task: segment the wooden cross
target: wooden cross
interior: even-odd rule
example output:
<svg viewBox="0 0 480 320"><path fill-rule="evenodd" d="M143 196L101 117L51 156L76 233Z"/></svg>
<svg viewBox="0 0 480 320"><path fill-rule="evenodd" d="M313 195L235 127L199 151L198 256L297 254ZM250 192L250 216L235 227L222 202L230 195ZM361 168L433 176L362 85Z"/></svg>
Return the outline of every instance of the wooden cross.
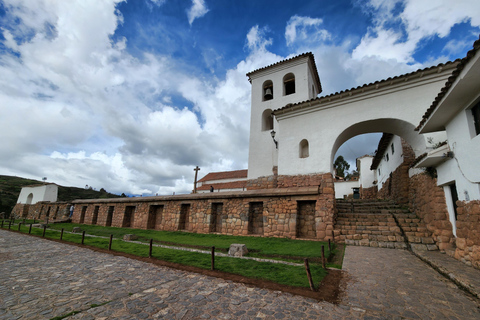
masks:
<svg viewBox="0 0 480 320"><path fill-rule="evenodd" d="M197 176L198 172L200 169L197 165L196 168L192 169L195 171L194 188L194 189L193 193L197 193Z"/></svg>

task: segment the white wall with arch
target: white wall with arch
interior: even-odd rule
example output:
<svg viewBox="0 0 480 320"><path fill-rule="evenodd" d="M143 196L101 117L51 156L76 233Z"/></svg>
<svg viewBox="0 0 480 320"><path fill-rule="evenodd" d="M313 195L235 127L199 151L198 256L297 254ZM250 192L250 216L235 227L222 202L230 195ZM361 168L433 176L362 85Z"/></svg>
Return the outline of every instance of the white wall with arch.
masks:
<svg viewBox="0 0 480 320"><path fill-rule="evenodd" d="M56 202L58 194L58 186L54 184L45 184L47 185L32 186L24 187L22 188L18 198L17 203L22 204L34 204L41 201L45 201Z"/></svg>

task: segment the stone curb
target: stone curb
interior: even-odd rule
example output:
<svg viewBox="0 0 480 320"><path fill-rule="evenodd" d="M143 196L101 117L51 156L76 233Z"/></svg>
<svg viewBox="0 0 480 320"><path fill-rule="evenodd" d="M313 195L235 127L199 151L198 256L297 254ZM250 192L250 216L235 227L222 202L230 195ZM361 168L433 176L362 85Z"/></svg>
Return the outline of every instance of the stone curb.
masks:
<svg viewBox="0 0 480 320"><path fill-rule="evenodd" d="M423 252L416 250L412 248L412 253L421 260L429 265L439 273L453 282L460 288L465 291L477 298L480 299L480 290L470 283L469 279L465 278L460 275L456 274L457 272L453 271L431 258L423 254Z"/></svg>

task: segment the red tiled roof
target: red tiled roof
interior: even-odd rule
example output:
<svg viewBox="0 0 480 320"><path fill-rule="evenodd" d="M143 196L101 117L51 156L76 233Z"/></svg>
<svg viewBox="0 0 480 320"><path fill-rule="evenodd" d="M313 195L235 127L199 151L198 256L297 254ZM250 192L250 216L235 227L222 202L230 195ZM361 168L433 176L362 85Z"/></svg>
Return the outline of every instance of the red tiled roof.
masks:
<svg viewBox="0 0 480 320"><path fill-rule="evenodd" d="M305 57L308 57L311 61L312 65L314 69L314 77L319 89L319 92L322 92L322 89L320 80L313 53L311 52L307 52L291 58L283 60L267 66L257 69L246 74L249 79L249 81L251 81L250 76L257 72L265 70L274 66L276 66Z"/></svg>
<svg viewBox="0 0 480 320"><path fill-rule="evenodd" d="M394 135L389 133L383 133L383 134L380 140L373 161L372 159L372 164L370 168L370 170L376 170L383 156L383 155Z"/></svg>
<svg viewBox="0 0 480 320"><path fill-rule="evenodd" d="M444 86L431 105L427 110L423 116L419 124L415 130L418 131L425 123L437 107L440 102L443 98L448 92L455 81L465 66L471 58L475 55L477 51L480 47L480 37L473 43L473 49L468 52L465 58L461 59L457 59L456 61L460 61L456 68L452 73L452 76L450 76Z"/></svg>
<svg viewBox="0 0 480 320"><path fill-rule="evenodd" d="M242 180L244 181L238 181L222 183L207 184L197 188L197 191L210 190L210 187L213 186L215 190L230 189L242 189L246 188L247 180Z"/></svg>
<svg viewBox="0 0 480 320"><path fill-rule="evenodd" d="M248 170L246 169L242 169L244 170L227 171L223 172L213 172L209 173L198 181L199 182L211 181L215 180L234 179L247 178Z"/></svg>
<svg viewBox="0 0 480 320"><path fill-rule="evenodd" d="M409 73L377 81L354 88L348 89L325 96L320 97L304 101L299 102L292 104L293 103L288 104L281 108L275 110L271 113L275 115L280 111L289 111L289 109L293 109L297 106L305 103L314 101L319 103L328 102L345 97L349 97L355 94L362 93L367 89L380 87L380 85L385 86L391 84L394 82L398 83L402 81L407 78L414 76L421 76L423 72L429 71L451 65L460 63L460 59L457 60L439 64L440 65L425 68Z"/></svg>

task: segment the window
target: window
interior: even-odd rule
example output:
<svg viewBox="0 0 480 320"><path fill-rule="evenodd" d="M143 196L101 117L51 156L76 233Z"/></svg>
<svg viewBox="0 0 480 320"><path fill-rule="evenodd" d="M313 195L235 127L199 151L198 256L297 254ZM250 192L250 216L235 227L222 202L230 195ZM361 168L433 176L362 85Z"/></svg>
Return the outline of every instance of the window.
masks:
<svg viewBox="0 0 480 320"><path fill-rule="evenodd" d="M299 157L301 158L305 158L309 157L309 144L307 140L305 139L304 139L300 142L299 147Z"/></svg>
<svg viewBox="0 0 480 320"><path fill-rule="evenodd" d="M285 75L283 79L284 87L284 95L289 95L295 93L295 77L293 73L288 73L290 74Z"/></svg>
<svg viewBox="0 0 480 320"><path fill-rule="evenodd" d="M476 135L479 135L480 133L480 102L479 102L471 109L473 116L475 131Z"/></svg>
<svg viewBox="0 0 480 320"><path fill-rule="evenodd" d="M380 177L381 173L380 168L378 168L378 174Z"/></svg>
<svg viewBox="0 0 480 320"><path fill-rule="evenodd" d="M387 152L385 155L385 159L388 163L389 159L389 156Z"/></svg>
<svg viewBox="0 0 480 320"><path fill-rule="evenodd" d="M267 109L263 112L262 117L262 131L274 130L273 129L273 120L272 111L271 109Z"/></svg>
<svg viewBox="0 0 480 320"><path fill-rule="evenodd" d="M391 147L392 155L393 155L395 151L394 149L394 145L392 142Z"/></svg>
<svg viewBox="0 0 480 320"><path fill-rule="evenodd" d="M266 80L263 85L262 96L263 101L265 101L273 99L273 82L270 80Z"/></svg>

